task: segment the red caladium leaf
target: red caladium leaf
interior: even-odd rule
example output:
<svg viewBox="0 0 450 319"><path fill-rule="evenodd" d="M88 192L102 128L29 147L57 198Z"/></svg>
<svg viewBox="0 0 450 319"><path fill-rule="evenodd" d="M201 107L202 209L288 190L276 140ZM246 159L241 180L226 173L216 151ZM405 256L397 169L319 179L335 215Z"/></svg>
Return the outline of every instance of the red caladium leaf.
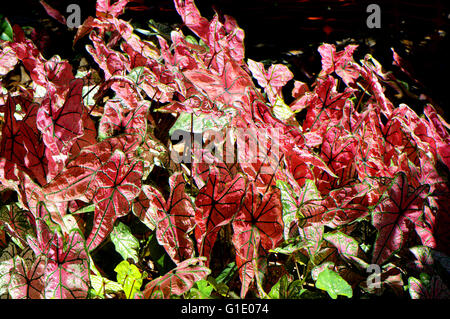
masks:
<svg viewBox="0 0 450 319"><path fill-rule="evenodd" d="M46 11L49 16L50 16L62 24L66 25L66 20L64 16L57 10L52 7L44 1L42 0L39 1Z"/></svg>
<svg viewBox="0 0 450 319"><path fill-rule="evenodd" d="M191 289L194 283L206 278L211 272L207 267L203 266L204 259L200 258L191 258L180 263L177 267L161 277L155 279L146 285L144 292L144 297L150 299L161 298L167 299L174 295L180 295Z"/></svg>
<svg viewBox="0 0 450 319"><path fill-rule="evenodd" d="M241 200L244 194L245 184L245 178L241 175L237 175L232 181L224 181L219 174L218 169L212 168L205 185L200 191L196 198L195 204L197 208L195 215L195 219L196 223L195 234L197 241L200 256L204 256L208 258L213 247L220 227L230 222L239 209Z"/></svg>
<svg viewBox="0 0 450 319"><path fill-rule="evenodd" d="M333 189L347 185L357 177L353 162L356 154L356 149L358 142L357 138L345 132L343 128L337 127L336 126L331 128L325 133L323 143L320 149L321 150L320 155L323 159L325 163L333 172L338 178L334 178L323 172L318 175L319 180L318 185L318 189L324 194Z"/></svg>
<svg viewBox="0 0 450 319"><path fill-rule="evenodd" d="M71 156L74 157L78 155L84 147L96 144L97 128L96 130L95 122L88 116L87 112L83 112L82 116L83 130L83 135L75 140L70 151Z"/></svg>
<svg viewBox="0 0 450 319"><path fill-rule="evenodd" d="M412 299L450 299L450 291L438 275L433 275L428 283L428 287L423 283L414 277L410 277L408 282L409 284L409 292Z"/></svg>
<svg viewBox="0 0 450 319"><path fill-rule="evenodd" d="M265 194L262 199L256 191L254 184L252 182L247 190L242 208L236 216L232 223L234 232L233 237L233 243L236 249L236 263L239 270L242 284L241 297L244 298L247 292L254 275L254 268L253 263L259 256L278 246L283 239L283 228L282 211L280 189L274 188Z"/></svg>
<svg viewBox="0 0 450 319"><path fill-rule="evenodd" d="M82 92L83 80L77 79L70 84L70 89L67 94L63 105L57 105L52 98L53 90L49 88L49 91L40 108L37 115L37 126L42 133L44 142L46 146L54 155L67 154L77 138L83 136L83 130L82 115L84 111L84 107L82 103Z"/></svg>
<svg viewBox="0 0 450 319"><path fill-rule="evenodd" d="M156 228L157 224L155 208L151 206L150 200L146 194L152 192L152 187L148 185L142 185L142 190L139 194L135 199L133 203L132 210L134 215L138 217L149 229L153 230Z"/></svg>
<svg viewBox="0 0 450 319"><path fill-rule="evenodd" d="M99 245L102 241L112 230L116 219L129 213L133 199L139 195L143 170L143 165L142 161L135 161L128 164L124 153L120 151L115 151L108 161L103 165L97 174L95 181L95 194L93 198L95 205L94 222L92 230L87 240L87 246L90 251Z"/></svg>
<svg viewBox="0 0 450 319"><path fill-rule="evenodd" d="M21 121L17 120L15 116L16 106L15 99L9 96L6 103L4 110L5 110L4 119L5 122L2 129L2 137L0 147L0 155L10 161L20 166L23 166L24 157L26 156L26 150L23 144L24 138L23 133L21 127Z"/></svg>
<svg viewBox="0 0 450 319"><path fill-rule="evenodd" d="M341 121L343 114L344 105L353 92L353 89L347 88L341 93L337 93L336 81L333 77L329 76L324 79L320 79L316 84L316 86L313 91L314 95L310 97L308 102L309 106L305 121L303 123L303 130L317 131L322 132L326 130L326 128Z"/></svg>
<svg viewBox="0 0 450 319"><path fill-rule="evenodd" d="M58 56L54 56L48 61L43 58L39 51L31 40L25 38L23 31L19 26L14 26L15 41L11 43L11 47L22 62L25 68L29 73L32 80L37 84L44 87L46 89L52 89L51 93L53 101L59 106L64 103L66 94L69 89L69 83L74 80L74 77L71 64L67 61L63 60Z"/></svg>
<svg viewBox="0 0 450 319"><path fill-rule="evenodd" d="M100 122L98 132L101 139L112 136L115 133L137 134L142 139L146 133L146 122L148 107L149 107L147 103L143 103L133 109L127 110L119 101L109 100L105 105L105 110Z"/></svg>
<svg viewBox="0 0 450 319"><path fill-rule="evenodd" d="M242 96L246 94L245 90L248 87L252 87L253 83L247 73L245 73L237 63L231 59L227 59L224 64L223 74L219 76L212 73L207 70L189 70L182 72L200 91L205 92L207 97L214 102L219 102L232 105L236 101L241 101Z"/></svg>
<svg viewBox="0 0 450 319"><path fill-rule="evenodd" d="M410 189L408 185L407 178L404 173L400 173L392 182L390 186L375 209L372 216L372 223L378 230L378 235L375 243L372 261L373 263L382 264L394 253L403 247L404 240L410 232L410 228L418 221L423 212L423 203L429 189L429 185L423 185L415 189Z"/></svg>
<svg viewBox="0 0 450 319"><path fill-rule="evenodd" d="M432 106L428 104L424 109L424 113L427 117L432 127L434 132L433 136L436 143L437 152L445 165L450 169L450 132L450 126L436 111Z"/></svg>
<svg viewBox="0 0 450 319"><path fill-rule="evenodd" d="M48 200L57 202L74 200L79 199L88 202L92 200L96 190L94 182L98 173L102 168L102 165L107 162L115 150L123 150L126 154L135 150L134 141L129 139L127 135L108 139L85 148L75 157L67 163L63 171L50 182L44 186L43 190Z"/></svg>
<svg viewBox="0 0 450 319"><path fill-rule="evenodd" d="M386 97L384 93L384 89L380 83L377 76L377 72L375 71L373 66L369 60L371 60L371 56L367 55L363 61L363 65L360 69L360 74L364 79L368 83L363 86L366 87L366 85L373 94L377 103L378 108L387 116L390 116L394 108L393 104Z"/></svg>
<svg viewBox="0 0 450 319"><path fill-rule="evenodd" d="M192 241L189 237L189 232L191 232L195 226L194 217L194 208L191 200L184 190L185 186L184 176L180 173L176 173L170 177L169 182L171 192L167 202L158 190L149 187L143 189L150 202L150 204L156 208L155 216L152 218L156 223L156 234L159 244L164 247L171 258L178 264L184 260L193 257L194 253L194 246Z"/></svg>

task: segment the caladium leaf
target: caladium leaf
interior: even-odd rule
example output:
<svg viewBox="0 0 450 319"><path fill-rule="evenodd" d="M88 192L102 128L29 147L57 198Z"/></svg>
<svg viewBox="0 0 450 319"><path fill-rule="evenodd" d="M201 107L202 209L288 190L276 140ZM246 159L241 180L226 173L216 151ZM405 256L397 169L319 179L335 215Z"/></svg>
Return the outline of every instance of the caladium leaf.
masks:
<svg viewBox="0 0 450 319"><path fill-rule="evenodd" d="M283 235L285 240L289 239L292 230L296 225L296 221L297 213L299 209L297 203L296 197L292 190L287 183L279 180L277 180L276 183L277 187L280 189L281 193L282 213L284 228Z"/></svg>
<svg viewBox="0 0 450 319"><path fill-rule="evenodd" d="M144 298L159 299L163 298L167 299L174 295L181 295L191 289L195 282L199 281L206 278L211 273L210 269L202 265L206 258L191 258L180 263L177 267L161 277L155 279L146 285L144 292Z"/></svg>
<svg viewBox="0 0 450 319"><path fill-rule="evenodd" d="M89 274L88 255L84 240L78 231L72 231L67 238L63 239L59 233L55 232L49 245L49 250L46 256L46 264L44 276L45 280L45 284L44 295L46 299L50 298L63 299L83 299L87 297L89 282Z"/></svg>
<svg viewBox="0 0 450 319"><path fill-rule="evenodd" d="M195 215L196 227L195 232L200 256L209 257L211 251L214 245L220 227L230 222L239 209L241 200L244 194L245 184L245 178L241 175L237 175L232 181L227 181L221 178L217 169L212 168L205 185L200 191L196 198L195 204L197 208Z"/></svg>
<svg viewBox="0 0 450 319"><path fill-rule="evenodd" d="M0 295L2 297L8 293L8 288L10 284L11 278L11 270L14 269L14 259L19 253L19 249L14 243L10 242L6 248L1 250L0 261Z"/></svg>
<svg viewBox="0 0 450 319"><path fill-rule="evenodd" d="M15 116L16 108L16 104L15 99L9 96L6 104L4 110L4 119L5 123L2 128L2 137L0 147L0 155L8 160L21 166L23 165L24 158L26 155L26 150L23 144L24 138L23 133L21 127L21 121L18 121Z"/></svg>
<svg viewBox="0 0 450 319"><path fill-rule="evenodd" d="M12 276L9 289L9 293L13 299L44 299L44 276L46 264L45 257L42 256L37 258L33 263L18 256L16 256L14 260L15 269Z"/></svg>
<svg viewBox="0 0 450 319"><path fill-rule="evenodd" d="M410 277L408 281L409 287L409 292L412 299L450 299L450 291L438 275L434 275L429 281L427 286L422 282L414 277Z"/></svg>
<svg viewBox="0 0 450 319"><path fill-rule="evenodd" d="M146 274L141 274L138 268L134 265L129 263L128 261L124 260L116 266L114 270L117 274L117 282L122 285L124 291L127 299L134 299L135 294L139 292L143 282L143 280Z"/></svg>
<svg viewBox="0 0 450 319"><path fill-rule="evenodd" d="M29 216L26 211L21 209L15 204L11 204L0 207L0 225L5 225L5 228L10 236L14 238L23 244L25 244L25 239L28 234L32 234L33 232L30 222Z"/></svg>
<svg viewBox="0 0 450 319"><path fill-rule="evenodd" d="M97 130L94 122L89 116L87 112L84 112L82 116L83 130L83 135L75 140L70 151L71 156L74 157L78 155L84 147L92 145L97 143L96 136L97 138Z"/></svg>
<svg viewBox="0 0 450 319"><path fill-rule="evenodd" d="M365 254L359 246L358 242L352 237L341 232L336 232L332 233L327 233L324 235L324 239L335 247L336 247L337 251L342 258L359 266L367 266L367 264L364 260L365 258Z"/></svg>
<svg viewBox="0 0 450 319"><path fill-rule="evenodd" d="M48 15L50 16L59 22L64 25L66 25L66 20L64 16L57 10L55 9L44 1L42 0L39 1L44 8Z"/></svg>
<svg viewBox="0 0 450 319"><path fill-rule="evenodd" d="M250 283L255 275L253 268L254 261L258 259L260 255L267 253L270 249L274 249L283 240L283 227L280 189L274 188L265 194L261 200L259 193L255 191L253 183L248 186L243 205L232 224L234 232L233 237L233 243L236 249L236 263L239 270L242 284L241 297L244 298L248 290Z"/></svg>
<svg viewBox="0 0 450 319"><path fill-rule="evenodd" d="M337 179L327 176L325 172L323 172L318 176L319 178L318 188L322 194L326 194L329 190L344 186L355 179L355 173L353 161L356 155L356 149L358 141L355 137L345 134L342 128L332 127L325 133L320 155L324 159L325 163L333 172L339 178Z"/></svg>
<svg viewBox="0 0 450 319"><path fill-rule="evenodd" d="M343 51L337 52L335 46L332 44L323 44L317 49L321 55L322 59L322 68L321 75L325 75L334 72L343 79L344 82L348 85L353 84L355 80L359 77L359 67L353 60L353 52L357 49L358 45L347 45Z"/></svg>
<svg viewBox="0 0 450 319"><path fill-rule="evenodd" d="M80 79L75 79L71 84L63 105L57 105L52 98L55 92L50 89L43 101L40 109L37 114L37 128L41 131L45 145L54 155L67 154L77 138L83 135L83 130L82 115L84 111L84 107L82 103L82 91L83 81Z"/></svg>
<svg viewBox="0 0 450 319"><path fill-rule="evenodd" d="M122 133L139 135L141 139L145 136L146 130L146 123L148 104L143 103L133 109L129 110L122 105L120 101L110 100L105 104L105 111L100 121L98 133L101 140L114 135L114 133Z"/></svg>
<svg viewBox="0 0 450 319"><path fill-rule="evenodd" d="M219 102L232 105L236 101L240 101L242 97L246 94L246 88L254 86L248 75L241 68L235 61L228 59L230 60L225 61L223 74L219 76L212 73L207 70L189 70L182 72L200 91L204 92L209 99L214 102Z"/></svg>
<svg viewBox="0 0 450 319"><path fill-rule="evenodd" d="M408 186L407 176L401 172L392 182L389 188L385 193L380 203L375 209L372 216L372 223L378 230L378 235L375 243L372 261L373 263L382 264L394 253L403 247L403 244L410 231L410 227L416 223L422 215L424 198L427 194L429 189L429 185L424 185L412 190Z"/></svg>
<svg viewBox="0 0 450 319"><path fill-rule="evenodd" d="M209 32L209 27L210 23L206 18L202 17L199 11L195 5L193 0L177 0L174 1L176 9L179 14L183 20L184 24L200 37L204 41L208 41L207 37Z"/></svg>
<svg viewBox="0 0 450 319"><path fill-rule="evenodd" d="M156 208L150 205L150 201L146 194L151 192L151 186L147 185L142 185L142 190L136 198L135 198L132 209L134 215L138 217L149 229L154 230L157 225L157 221L154 219L157 215L155 211Z"/></svg>
<svg viewBox="0 0 450 319"><path fill-rule="evenodd" d="M329 294L332 299L336 299L338 295L342 295L351 298L353 295L353 291L351 286L338 274L329 268L325 268L322 272L320 272L317 278L316 283L316 287L320 289L325 290Z"/></svg>
<svg viewBox="0 0 450 319"><path fill-rule="evenodd" d="M96 4L96 16L98 17L107 18L116 17L122 14L126 6L130 0L123 0L115 1L115 3L111 4L111 0L98 0Z"/></svg>
<svg viewBox="0 0 450 319"><path fill-rule="evenodd" d="M113 154L109 160L105 163L97 174L95 182L96 191L93 200L96 206L94 214L94 222L92 230L87 240L87 246L90 251L98 246L111 231L116 219L129 213L133 199L139 195L143 170L143 165L142 161L135 161L128 164L124 152L117 150Z"/></svg>
<svg viewBox="0 0 450 319"><path fill-rule="evenodd" d="M1 50L0 55L0 76L4 76L8 73L14 68L18 61L18 59L14 51L8 46L6 46Z"/></svg>
<svg viewBox="0 0 450 319"><path fill-rule="evenodd" d="M110 235L111 240L113 243L117 252L122 256L125 261L129 258L133 259L136 264L138 261L139 242L133 235L129 227L123 223L119 222L112 231Z"/></svg>
<svg viewBox="0 0 450 319"><path fill-rule="evenodd" d="M256 62L248 58L248 66L253 76L258 82L261 87L264 88L272 105L276 105L277 97L281 97L281 90L285 85L289 81L293 78L293 74L285 65L279 64L272 64L266 72L264 66L261 62Z"/></svg>
<svg viewBox="0 0 450 319"><path fill-rule="evenodd" d="M185 191L185 182L182 173L176 173L170 177L169 182L171 192L167 201L164 198L159 191L153 188L144 188L144 192L149 200L151 205L155 207L155 216L153 216L157 228L156 233L157 239L159 244L164 247L167 252L174 262L178 264L184 260L193 257L194 253L194 245L188 234L193 230L195 225L194 218L194 208L190 198Z"/></svg>

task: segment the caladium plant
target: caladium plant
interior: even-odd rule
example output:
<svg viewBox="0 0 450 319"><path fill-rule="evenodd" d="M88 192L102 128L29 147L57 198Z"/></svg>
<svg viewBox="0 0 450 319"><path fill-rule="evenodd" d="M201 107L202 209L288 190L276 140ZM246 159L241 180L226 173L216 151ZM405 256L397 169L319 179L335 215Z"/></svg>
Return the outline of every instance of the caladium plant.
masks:
<svg viewBox="0 0 450 319"><path fill-rule="evenodd" d="M296 80L288 66L245 59L244 32L232 17L215 14L211 21L201 15L193 0L174 0L174 6L184 26L170 32L153 22L151 31L143 30L120 18L130 1L96 0L96 17L88 17L75 33L74 44L84 38L88 43L84 55L94 62L86 70L76 69L77 62L56 56L46 59L20 26L12 26L13 36L0 42L0 274L0 297L5 298L175 298L199 295L193 290L208 287L205 297L289 297L296 298L376 295L384 292L417 298L448 298L450 241L449 186L448 182L450 126L430 103L420 115L405 104L395 105L384 87L386 74L379 63L369 55L357 63L352 57L359 47L353 43L341 49L330 43L318 47L323 67L311 85ZM5 84L10 75L27 74L30 81L13 89ZM61 22L64 16L44 1L40 1L50 16ZM283 94L289 82L294 80L291 104ZM373 284L370 269L379 269L379 281ZM114 259L102 258L115 248ZM183 140L170 139L182 130ZM403 61L394 50L394 63Z"/></svg>

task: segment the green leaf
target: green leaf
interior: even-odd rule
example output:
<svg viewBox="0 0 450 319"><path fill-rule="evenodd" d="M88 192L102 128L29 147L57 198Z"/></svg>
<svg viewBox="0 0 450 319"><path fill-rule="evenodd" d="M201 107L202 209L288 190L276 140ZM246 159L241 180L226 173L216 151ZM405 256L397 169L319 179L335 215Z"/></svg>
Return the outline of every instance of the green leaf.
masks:
<svg viewBox="0 0 450 319"><path fill-rule="evenodd" d="M3 15L0 15L0 39L7 41L13 41L13 31L11 26L6 17L3 17Z"/></svg>
<svg viewBox="0 0 450 319"><path fill-rule="evenodd" d="M110 235L111 240L114 245L116 250L125 260L129 258L133 259L136 264L138 261L139 241L133 236L129 227L123 223L119 222L114 228Z"/></svg>
<svg viewBox="0 0 450 319"><path fill-rule="evenodd" d="M117 274L117 282L122 285L123 290L127 298L128 299L132 299L137 292L139 292L143 282L144 277L146 277L147 273L142 274L136 266L129 263L128 261L124 260L116 266L114 270Z"/></svg>
<svg viewBox="0 0 450 319"><path fill-rule="evenodd" d="M275 299L284 299L288 298L288 293L289 281L287 276L285 273L279 280L271 289L271 290L268 295L270 298Z"/></svg>
<svg viewBox="0 0 450 319"><path fill-rule="evenodd" d="M193 133L201 133L206 131L210 129L213 130L221 130L228 122L226 117L213 117L208 114L203 114L197 115L193 115L194 120L193 123ZM169 131L169 134L171 137L176 130L181 130L187 132L191 132L191 121L192 113L181 113L174 124Z"/></svg>
<svg viewBox="0 0 450 319"><path fill-rule="evenodd" d="M90 276L91 286L91 293L95 295L96 296L104 298L104 295L110 293L115 293L123 290L123 289L122 285L114 281L112 281L99 275L92 275Z"/></svg>
<svg viewBox="0 0 450 319"><path fill-rule="evenodd" d="M142 65L131 70L130 73L126 76L130 79L137 85L141 84L142 83L144 79L143 76L145 68Z"/></svg>
<svg viewBox="0 0 450 319"><path fill-rule="evenodd" d="M336 299L338 295L346 296L350 299L353 295L352 287L338 274L330 269L326 268L321 272L319 274L316 283L316 288L327 291L332 299Z"/></svg>
<svg viewBox="0 0 450 319"><path fill-rule="evenodd" d="M214 288L210 283L210 282L204 279L200 280L200 282L199 280L189 292L189 298L198 299L209 299L211 298L211 294L214 289Z"/></svg>
<svg viewBox="0 0 450 319"><path fill-rule="evenodd" d="M217 283L223 283L225 284L229 282L234 275L237 270L237 266L236 266L235 262L230 262L219 275L215 279Z"/></svg>

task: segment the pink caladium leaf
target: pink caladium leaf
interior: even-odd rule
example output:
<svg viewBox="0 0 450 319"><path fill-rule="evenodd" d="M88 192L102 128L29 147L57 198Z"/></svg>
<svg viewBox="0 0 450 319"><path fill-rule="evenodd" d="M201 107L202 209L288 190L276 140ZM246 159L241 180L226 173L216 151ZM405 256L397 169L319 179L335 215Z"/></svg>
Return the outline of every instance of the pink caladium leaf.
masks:
<svg viewBox="0 0 450 319"><path fill-rule="evenodd" d="M126 6L130 0L123 0L113 1L116 3L111 4L111 0L98 0L96 4L96 16L99 18L106 18L106 19L110 18L117 17L122 14Z"/></svg>
<svg viewBox="0 0 450 319"><path fill-rule="evenodd" d="M200 191L196 198L195 205L197 209L195 213L195 218L196 224L195 233L200 255L209 258L211 252L217 237L218 232L221 226L229 223L238 211L245 189L245 178L241 175L237 175L233 180L224 182L220 176L218 170L213 169L209 175L205 185Z"/></svg>
<svg viewBox="0 0 450 319"><path fill-rule="evenodd" d="M212 271L203 265L205 258L191 258L180 263L177 267L161 277L155 279L146 285L144 292L144 297L148 299L168 299L172 296L178 296L191 289L194 283L206 278Z"/></svg>
<svg viewBox="0 0 450 319"><path fill-rule="evenodd" d="M353 92L351 88L347 88L341 93L337 92L336 81L333 77L328 76L324 79L317 80L316 86L313 91L314 95L309 98L308 103L310 106L308 109L305 121L303 123L303 127L304 131L308 130L321 132L331 125L336 124L342 119L343 115L344 105Z"/></svg>
<svg viewBox="0 0 450 319"><path fill-rule="evenodd" d="M14 260L14 270L9 287L9 293L13 299L44 299L44 289L45 285L44 281L44 277L46 262L44 255L39 257L33 262L18 256L16 256Z"/></svg>
<svg viewBox="0 0 450 319"><path fill-rule="evenodd" d="M195 211L191 200L184 190L185 186L185 182L182 173L176 173L170 177L169 182L171 190L168 201L166 201L159 191L153 188L144 188L144 191L152 206L156 207L155 215L152 219L156 221L156 234L159 244L164 247L169 256L178 264L185 260L193 257L194 253L194 245L189 236L195 225L194 218Z"/></svg>
<svg viewBox="0 0 450 319"><path fill-rule="evenodd" d="M177 12L183 20L184 24L202 39L207 43L207 38L209 31L209 22L206 18L202 17L199 11L195 5L193 0L176 0L174 1Z"/></svg>
<svg viewBox="0 0 450 319"><path fill-rule="evenodd" d="M46 299L83 299L87 298L89 283L89 275L88 254L84 240L78 231L74 231L64 238L57 231L53 235L46 258L46 264L44 276L45 278L45 284L44 295Z"/></svg>
<svg viewBox="0 0 450 319"><path fill-rule="evenodd" d="M3 76L12 71L18 62L18 59L15 53L11 47L7 46L6 46L1 50L0 55L0 76Z"/></svg>
<svg viewBox="0 0 450 319"><path fill-rule="evenodd" d="M227 59L224 64L223 75L217 75L207 70L197 69L199 70L189 70L182 72L201 92L204 92L209 99L214 102L220 102L226 104L233 104L233 102L240 101L242 97L246 94L246 88L254 86L249 76L241 68L236 62L230 59Z"/></svg>
<svg viewBox="0 0 450 319"><path fill-rule="evenodd" d="M409 235L411 227L418 221L423 212L423 205L424 199L428 193L429 185L423 185L415 189L410 189L408 183L405 173L400 173L395 178L375 209L372 216L372 223L378 230L378 235L374 247L372 263L382 264L388 260L393 254L402 248L407 236Z"/></svg>
<svg viewBox="0 0 450 319"><path fill-rule="evenodd" d="M359 77L359 68L357 64L353 60L353 52L357 49L358 45L347 45L343 51L337 52L335 46L332 44L323 44L317 49L321 55L322 59L322 68L321 75L327 75L336 72L337 75L340 76L347 85L354 84L355 80Z"/></svg>
<svg viewBox="0 0 450 319"><path fill-rule="evenodd" d="M141 189L141 182L143 171L143 165L142 161L134 161L128 164L125 155L122 151L116 150L106 163L102 165L101 169L97 174L95 181L95 191L93 201L95 203L94 222L91 233L87 239L87 246L89 250L92 250L100 244L103 240L112 230L116 219L129 213L133 199L138 196Z"/></svg>
<svg viewBox="0 0 450 319"><path fill-rule="evenodd" d="M264 66L261 62L256 62L250 59L249 58L248 65L250 70L253 76L257 81L260 86L264 88L268 96L269 100L272 104L275 104L277 96L281 96L281 89L285 86L287 82L293 79L293 74L286 66L281 64L277 64L271 65L266 72Z"/></svg>
<svg viewBox="0 0 450 319"><path fill-rule="evenodd" d="M83 80L77 79L70 84L70 89L67 93L65 101L63 105L57 105L52 97L53 92L50 88L37 114L37 125L43 136L43 140L47 148L55 155L61 154L67 154L77 138L83 136L83 130L82 115L84 111L84 107L82 103L82 92Z"/></svg>
<svg viewBox="0 0 450 319"><path fill-rule="evenodd" d="M233 237L233 243L236 249L236 264L239 270L242 284L241 297L244 298L247 292L251 282L254 277L254 261L258 259L260 255L265 255L271 249L273 249L279 245L283 239L283 228L281 197L279 188L274 188L266 193L261 199L255 188L254 184L250 184L247 190L242 208L236 216L232 223L234 232Z"/></svg>

